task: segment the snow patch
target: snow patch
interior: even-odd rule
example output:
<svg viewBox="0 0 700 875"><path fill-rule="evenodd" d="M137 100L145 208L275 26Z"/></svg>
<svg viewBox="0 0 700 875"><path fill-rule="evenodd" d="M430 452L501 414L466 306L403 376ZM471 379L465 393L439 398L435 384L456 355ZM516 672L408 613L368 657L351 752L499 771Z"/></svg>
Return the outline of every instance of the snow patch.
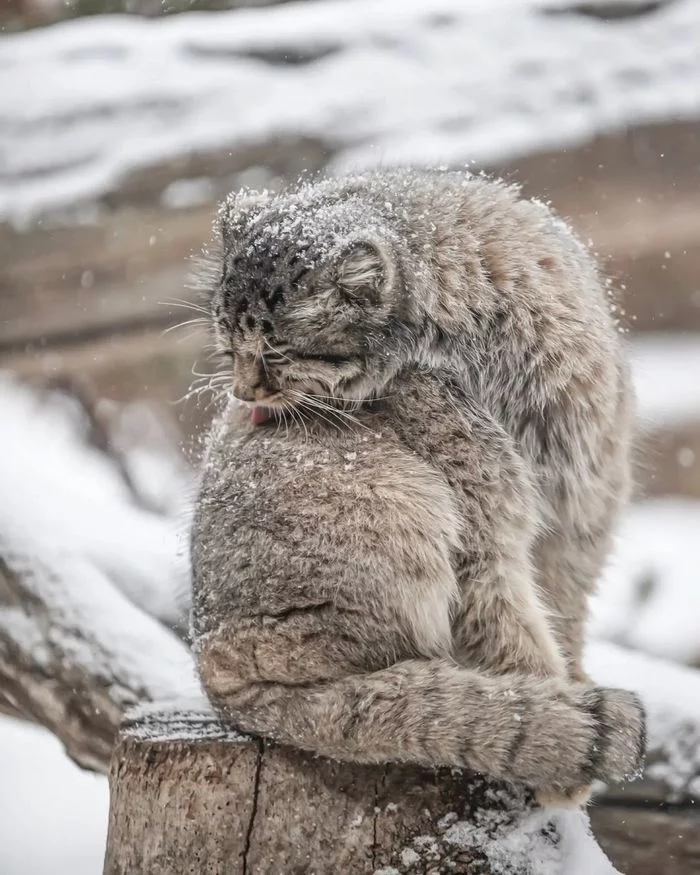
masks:
<svg viewBox="0 0 700 875"><path fill-rule="evenodd" d="M617 537L616 546L596 595L592 601L590 628L593 635L680 662L693 663L700 661L700 546L697 541L700 530L700 501L667 498L650 500L632 506L622 521Z"/></svg>
<svg viewBox="0 0 700 875"><path fill-rule="evenodd" d="M691 796L697 798L700 791L700 672L636 651L629 650L611 643L596 640L589 643L586 652L586 669L597 682L605 686L626 688L638 693L646 709L648 722L648 745L650 756L646 774L664 783L676 797Z"/></svg>
<svg viewBox="0 0 700 875"><path fill-rule="evenodd" d="M11 532L15 551L28 555L63 555L89 565L108 578L139 607L169 623L176 623L181 617L189 582L186 530L180 517L151 512L137 506L114 465L98 450L85 443L82 423L72 407L58 396L40 396L0 373L0 496L0 533L9 538ZM154 503L165 504L175 514L177 502L166 490L174 484L179 490L179 501L182 506L187 495L187 485L164 454L154 455L145 448L131 456L132 471L150 493Z"/></svg>
<svg viewBox="0 0 700 875"><path fill-rule="evenodd" d="M2 784L0 795L0 871L5 875L97 875L102 872L106 838L109 800L108 786L105 778L80 769L67 758L59 741L46 731L33 725L0 716L0 773Z"/></svg>
<svg viewBox="0 0 700 875"><path fill-rule="evenodd" d="M454 813L446 815L437 823L436 835L425 835L414 838L410 845L400 850L399 857L404 872L426 871L445 863L445 871L455 863L455 854L461 852L487 862L490 871L495 873L526 872L532 875L615 875L616 871L597 844L591 832L588 818L584 811L533 809L524 805L518 810L518 801L489 788L493 809L479 809L467 820L459 820ZM388 870L377 870L375 875Z"/></svg>
<svg viewBox="0 0 700 875"><path fill-rule="evenodd" d="M630 345L631 357L636 390L638 415L642 428L681 425L691 422L700 422L700 341L697 335L689 334L658 335L650 334L637 337Z"/></svg>

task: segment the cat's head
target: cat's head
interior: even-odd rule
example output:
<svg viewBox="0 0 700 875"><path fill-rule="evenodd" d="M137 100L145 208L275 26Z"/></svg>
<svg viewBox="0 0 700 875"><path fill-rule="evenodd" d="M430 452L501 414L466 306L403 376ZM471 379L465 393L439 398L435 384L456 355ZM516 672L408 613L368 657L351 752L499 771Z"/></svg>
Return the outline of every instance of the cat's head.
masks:
<svg viewBox="0 0 700 875"><path fill-rule="evenodd" d="M219 225L223 246L220 278L211 303L218 350L230 360L233 394L241 400L267 408L311 406L334 399L358 401L376 396L402 365L410 332L401 329L409 306L390 225L358 199L310 199L291 195L274 198L250 194L230 198L221 210Z"/></svg>

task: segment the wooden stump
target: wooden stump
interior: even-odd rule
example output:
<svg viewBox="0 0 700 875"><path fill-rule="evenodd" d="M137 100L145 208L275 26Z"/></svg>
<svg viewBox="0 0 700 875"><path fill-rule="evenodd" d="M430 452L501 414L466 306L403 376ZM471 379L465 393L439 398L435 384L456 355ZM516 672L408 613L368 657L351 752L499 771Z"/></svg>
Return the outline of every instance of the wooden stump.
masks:
<svg viewBox="0 0 700 875"><path fill-rule="evenodd" d="M457 873L527 875L570 871L566 862L572 827L592 846L592 853L606 862L587 829L587 818L582 812L547 813L533 804L526 794L455 770L432 771L400 765L362 766L331 761L239 734L219 722L207 708L152 710L124 723L110 772L111 804L105 875L295 875L300 872L315 875L398 875L402 873ZM562 839L563 818L568 818L566 840Z"/></svg>

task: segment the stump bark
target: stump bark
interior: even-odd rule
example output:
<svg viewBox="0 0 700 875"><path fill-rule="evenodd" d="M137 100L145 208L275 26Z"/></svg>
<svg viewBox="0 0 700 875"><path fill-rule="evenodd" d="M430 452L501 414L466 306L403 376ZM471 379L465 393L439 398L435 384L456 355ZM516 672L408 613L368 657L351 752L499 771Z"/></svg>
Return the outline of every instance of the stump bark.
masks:
<svg viewBox="0 0 700 875"><path fill-rule="evenodd" d="M561 817L571 818L565 831L577 830L604 862L606 872L613 872L589 833L583 812L548 813L537 807L526 794L456 770L429 770L402 765L364 766L332 761L236 733L204 709L171 710L152 710L124 723L110 770L111 809L104 875L195 875L302 875L398 875L402 873L472 873L482 875L528 875L570 872L566 859L570 837L563 841Z"/></svg>

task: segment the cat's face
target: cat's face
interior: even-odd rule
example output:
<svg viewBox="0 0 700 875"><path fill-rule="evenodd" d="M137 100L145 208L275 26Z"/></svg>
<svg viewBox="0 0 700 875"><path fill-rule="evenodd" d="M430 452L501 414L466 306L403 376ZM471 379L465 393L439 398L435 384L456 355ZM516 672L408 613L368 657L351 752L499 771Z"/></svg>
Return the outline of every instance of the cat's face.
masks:
<svg viewBox="0 0 700 875"><path fill-rule="evenodd" d="M212 309L218 346L232 371L232 391L236 397L266 411L296 407L323 407L333 400L359 401L377 394L396 370L397 350L392 348L392 324L400 291L397 273L388 249L376 239L358 236L339 243L296 240L284 234L274 235L274 223L258 221L252 229L238 229L227 240L224 227L224 254L220 284L213 297Z"/></svg>

